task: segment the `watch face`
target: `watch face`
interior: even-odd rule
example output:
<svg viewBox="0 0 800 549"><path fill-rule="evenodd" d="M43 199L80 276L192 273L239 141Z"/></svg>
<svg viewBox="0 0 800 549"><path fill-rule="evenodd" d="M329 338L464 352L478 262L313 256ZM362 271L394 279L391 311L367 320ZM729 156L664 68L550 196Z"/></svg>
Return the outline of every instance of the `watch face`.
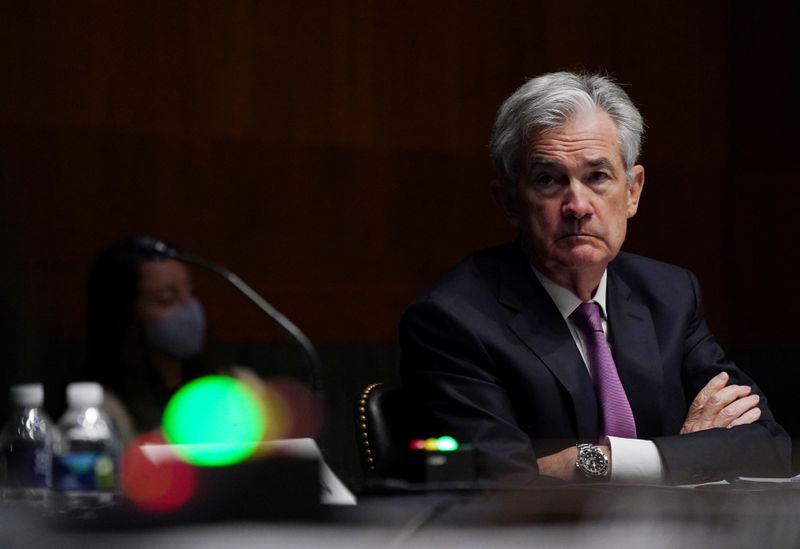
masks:
<svg viewBox="0 0 800 549"><path fill-rule="evenodd" d="M580 449L577 464L579 469L589 476L602 476L606 475L608 468L608 461L606 457L598 447L591 446L589 447Z"/></svg>

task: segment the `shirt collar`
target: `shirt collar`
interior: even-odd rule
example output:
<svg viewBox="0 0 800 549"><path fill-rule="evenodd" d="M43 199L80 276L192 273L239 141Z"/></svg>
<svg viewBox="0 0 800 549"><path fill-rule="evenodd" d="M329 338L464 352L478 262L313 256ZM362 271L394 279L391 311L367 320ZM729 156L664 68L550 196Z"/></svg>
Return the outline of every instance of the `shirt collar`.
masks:
<svg viewBox="0 0 800 549"><path fill-rule="evenodd" d="M531 265L532 270L542 285L557 307L563 318L567 319L582 302L582 300L565 288L557 284L548 278ZM597 289L592 299L592 301L597 303L600 307L603 317L607 320L606 308L607 268L603 273Z"/></svg>

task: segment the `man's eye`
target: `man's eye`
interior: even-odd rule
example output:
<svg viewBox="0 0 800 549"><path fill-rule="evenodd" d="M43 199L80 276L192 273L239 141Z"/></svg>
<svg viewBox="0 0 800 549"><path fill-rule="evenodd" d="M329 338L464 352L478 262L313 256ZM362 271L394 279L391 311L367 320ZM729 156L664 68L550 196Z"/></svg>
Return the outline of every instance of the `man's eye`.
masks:
<svg viewBox="0 0 800 549"><path fill-rule="evenodd" d="M539 174L534 177L534 181L537 187L548 187L553 185L557 182L551 175L547 174Z"/></svg>
<svg viewBox="0 0 800 549"><path fill-rule="evenodd" d="M590 180L594 182L602 182L607 180L611 177L605 172L593 172L590 176Z"/></svg>

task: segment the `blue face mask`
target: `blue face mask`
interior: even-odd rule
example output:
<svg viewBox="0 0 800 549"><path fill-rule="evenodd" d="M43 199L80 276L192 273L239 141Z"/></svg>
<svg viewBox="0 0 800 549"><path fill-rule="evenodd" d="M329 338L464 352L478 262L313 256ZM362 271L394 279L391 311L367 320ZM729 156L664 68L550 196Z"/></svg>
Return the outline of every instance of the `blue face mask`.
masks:
<svg viewBox="0 0 800 549"><path fill-rule="evenodd" d="M206 327L206 320L203 308L198 299L192 298L187 305L161 320L144 324L142 331L143 343L147 349L159 352L170 357L182 360L190 359L198 356L202 351L205 345Z"/></svg>

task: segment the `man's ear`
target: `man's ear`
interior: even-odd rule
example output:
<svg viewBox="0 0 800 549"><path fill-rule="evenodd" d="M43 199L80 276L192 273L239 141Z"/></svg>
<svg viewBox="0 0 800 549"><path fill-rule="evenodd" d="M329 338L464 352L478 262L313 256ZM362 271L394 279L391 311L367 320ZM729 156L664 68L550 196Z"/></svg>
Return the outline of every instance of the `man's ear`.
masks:
<svg viewBox="0 0 800 549"><path fill-rule="evenodd" d="M635 165L632 170L633 172L633 176L630 188L628 189L627 212L627 217L631 218L637 213L645 178L644 169L643 165Z"/></svg>
<svg viewBox="0 0 800 549"><path fill-rule="evenodd" d="M514 228L518 228L520 224L520 214L516 197L512 190L504 183L498 180L493 180L490 184L490 190L495 203L501 211L507 220Z"/></svg>

